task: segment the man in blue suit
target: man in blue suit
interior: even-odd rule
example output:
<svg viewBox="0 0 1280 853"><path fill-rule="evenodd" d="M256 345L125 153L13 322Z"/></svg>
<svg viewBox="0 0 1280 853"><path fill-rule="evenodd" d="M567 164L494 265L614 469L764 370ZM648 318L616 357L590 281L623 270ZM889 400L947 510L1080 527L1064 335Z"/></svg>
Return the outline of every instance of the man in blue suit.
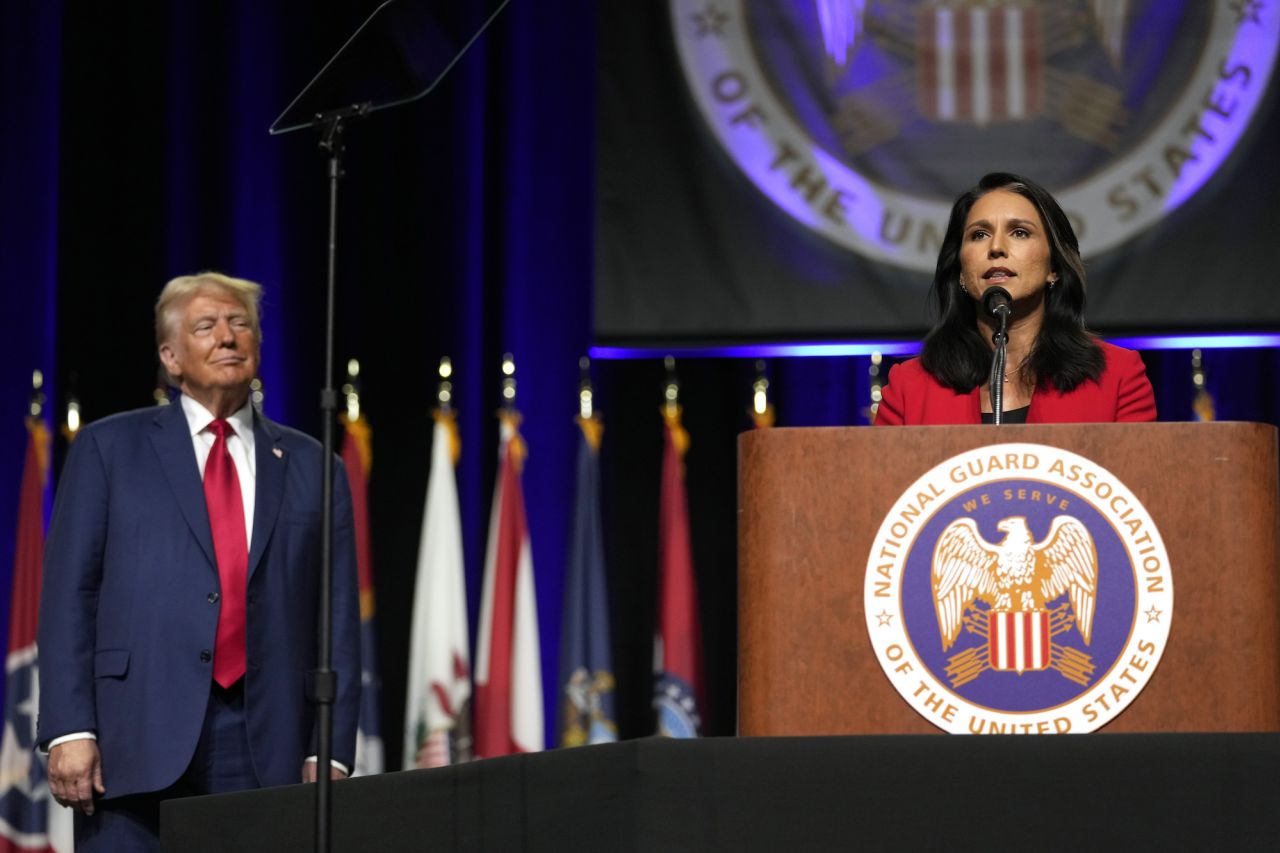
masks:
<svg viewBox="0 0 1280 853"><path fill-rule="evenodd" d="M38 637L42 661L38 742L49 751L50 788L58 801L77 810L77 850L158 850L158 802L165 798L314 780L314 712L307 693L307 673L314 669L320 550L322 449L312 438L269 421L250 405L250 387L260 360L259 285L212 272L169 281L157 302L155 320L160 361L181 395L177 404L115 415L88 425L78 436L64 465L48 537ZM349 491L340 463L334 464L334 665L339 680L334 712L333 777L340 778L353 763L360 675L358 589Z"/></svg>

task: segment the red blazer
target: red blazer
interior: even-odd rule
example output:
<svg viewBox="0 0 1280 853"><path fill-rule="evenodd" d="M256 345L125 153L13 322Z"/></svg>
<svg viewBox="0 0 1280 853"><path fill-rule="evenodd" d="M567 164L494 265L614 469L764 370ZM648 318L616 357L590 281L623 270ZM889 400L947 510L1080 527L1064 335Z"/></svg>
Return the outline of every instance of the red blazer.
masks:
<svg viewBox="0 0 1280 853"><path fill-rule="evenodd" d="M1154 421L1156 416L1154 394L1139 353L1099 341L1107 362L1098 382L1087 380L1070 392L1063 393L1051 388L1037 388L1032 395L1026 423ZM876 425L980 424L981 416L979 388L967 393L959 393L943 386L921 366L918 359L912 359L891 368L875 420Z"/></svg>

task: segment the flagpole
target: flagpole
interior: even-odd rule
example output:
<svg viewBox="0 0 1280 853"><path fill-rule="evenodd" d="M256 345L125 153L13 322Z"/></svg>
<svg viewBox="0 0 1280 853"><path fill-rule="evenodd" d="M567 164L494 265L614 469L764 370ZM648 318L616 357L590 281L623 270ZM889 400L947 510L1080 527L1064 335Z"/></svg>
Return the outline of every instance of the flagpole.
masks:
<svg viewBox="0 0 1280 853"><path fill-rule="evenodd" d="M868 372L870 380L870 405L866 411L868 415L868 423L874 424L877 412L882 399L882 391L884 380L882 373L883 356L880 352L876 351L871 354Z"/></svg>
<svg viewBox="0 0 1280 853"><path fill-rule="evenodd" d="M1191 376L1194 393L1192 404L1193 415L1197 421L1212 421L1216 419L1216 409L1213 398L1208 388L1202 353L1200 349L1193 349L1191 362L1192 368Z"/></svg>

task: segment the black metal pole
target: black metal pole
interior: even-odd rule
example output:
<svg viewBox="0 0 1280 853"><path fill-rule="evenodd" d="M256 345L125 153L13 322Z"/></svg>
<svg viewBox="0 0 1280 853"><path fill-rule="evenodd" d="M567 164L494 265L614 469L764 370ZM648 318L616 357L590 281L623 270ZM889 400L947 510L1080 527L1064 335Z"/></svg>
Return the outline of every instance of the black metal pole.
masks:
<svg viewBox="0 0 1280 853"><path fill-rule="evenodd" d="M998 316L1000 325L998 331L992 337L995 348L989 380L989 396L992 404L993 418L993 423L997 425L1003 424L1004 375L1006 370L1007 360L1007 331L1008 311L1001 311Z"/></svg>
<svg viewBox="0 0 1280 853"><path fill-rule="evenodd" d="M315 849L318 853L328 853L331 849L331 775L333 707L336 696L336 676L332 669L332 535L334 427L338 398L333 385L335 318L337 210L339 181L342 175L341 165L343 118L334 116L325 127L320 146L328 152L329 206L324 377L321 399L322 419L322 522L321 563L318 601L317 662L313 680L313 699L316 704L317 740Z"/></svg>

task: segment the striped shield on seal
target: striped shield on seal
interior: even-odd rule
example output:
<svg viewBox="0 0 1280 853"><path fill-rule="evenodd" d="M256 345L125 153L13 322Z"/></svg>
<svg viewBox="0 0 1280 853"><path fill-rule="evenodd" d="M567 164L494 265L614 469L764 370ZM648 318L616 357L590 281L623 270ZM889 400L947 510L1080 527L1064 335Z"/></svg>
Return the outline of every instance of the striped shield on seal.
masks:
<svg viewBox="0 0 1280 853"><path fill-rule="evenodd" d="M921 114L933 121L974 123L981 126L992 122L1025 120L1037 116L1043 109L1045 68L1040 17L1036 7L1024 4L965 6L945 4L925 7L919 13L918 42L918 95Z"/></svg>
<svg viewBox="0 0 1280 853"><path fill-rule="evenodd" d="M1021 612L991 611L988 616L988 645L990 666L995 670L1024 672L1047 669L1050 658L1050 643L1049 614L1046 610Z"/></svg>

